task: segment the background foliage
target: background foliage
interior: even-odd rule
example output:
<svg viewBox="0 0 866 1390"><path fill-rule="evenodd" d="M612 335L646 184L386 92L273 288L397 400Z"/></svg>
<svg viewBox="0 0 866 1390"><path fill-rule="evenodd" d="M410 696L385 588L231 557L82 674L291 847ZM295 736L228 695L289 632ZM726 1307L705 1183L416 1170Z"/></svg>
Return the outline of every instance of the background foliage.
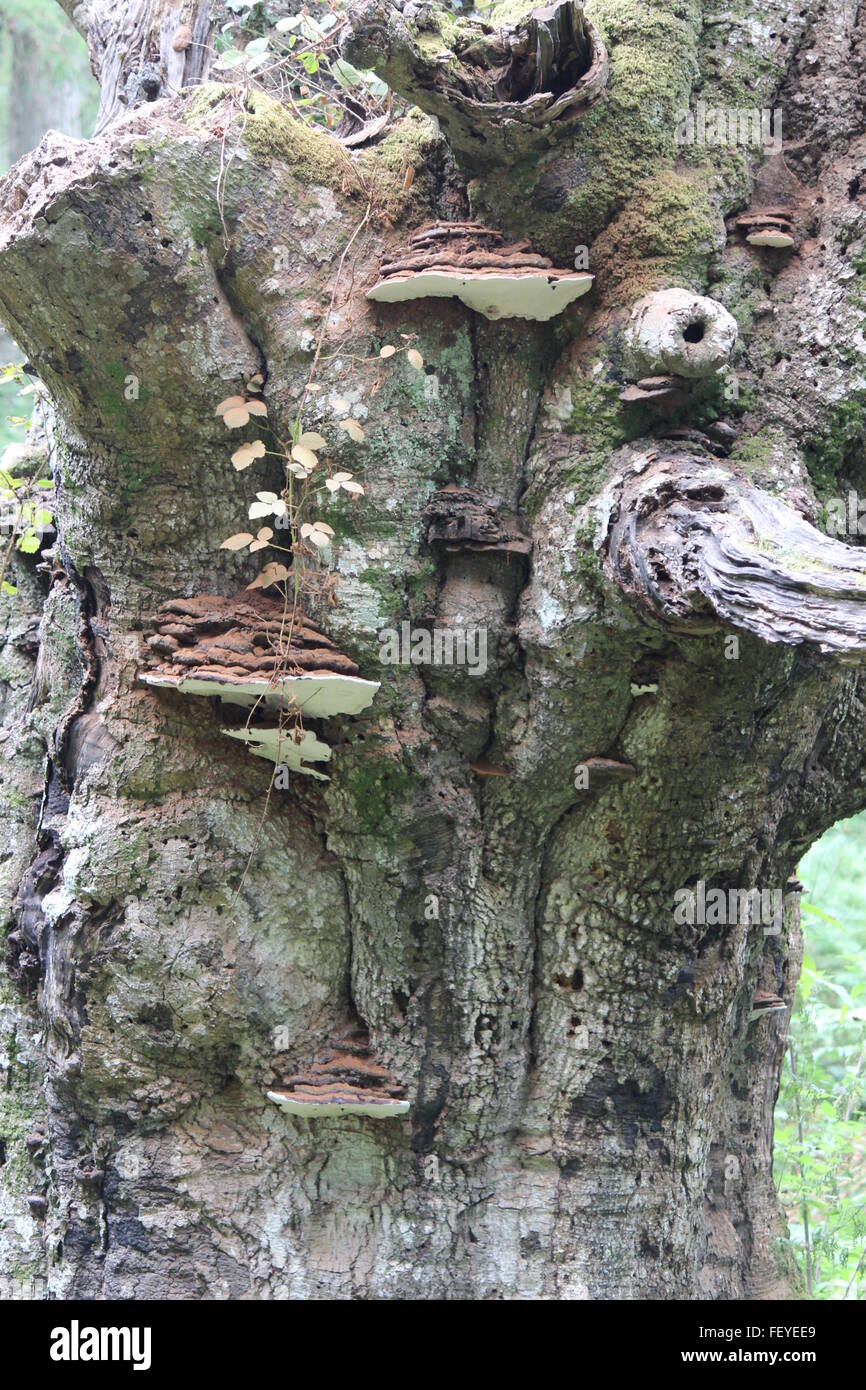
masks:
<svg viewBox="0 0 866 1390"><path fill-rule="evenodd" d="M55 0L0 0L0 174L38 142L49 127L75 137L89 135L94 126L98 105L98 88L91 72L86 45ZM19 421L29 415L30 401L18 399L19 384L0 378L0 449L24 436ZM0 325L0 368L12 360L20 360L20 353Z"/></svg>
<svg viewBox="0 0 866 1390"><path fill-rule="evenodd" d="M798 872L808 891L803 899L804 965L789 1031L789 1043L776 1112L775 1179L789 1222L789 1244L801 1269L805 1294L820 1299L866 1299L866 984L866 813L832 828L806 855Z"/></svg>

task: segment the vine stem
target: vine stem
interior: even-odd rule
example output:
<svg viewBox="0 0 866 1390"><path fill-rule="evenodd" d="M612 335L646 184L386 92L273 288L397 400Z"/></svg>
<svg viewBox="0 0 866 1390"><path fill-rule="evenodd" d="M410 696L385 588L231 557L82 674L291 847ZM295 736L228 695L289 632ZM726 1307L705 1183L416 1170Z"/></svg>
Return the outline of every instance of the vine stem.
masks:
<svg viewBox="0 0 866 1390"><path fill-rule="evenodd" d="M324 341L348 253L370 220L373 208L373 195L359 174L355 171L367 199L367 205L363 216L354 229L339 259L327 311L323 318L318 337L314 356L295 419L293 433L295 437L300 433L305 406L318 368ZM289 514L293 553L292 576L293 580L291 614L289 621L288 640L290 648L301 593L298 562L296 524L293 495L294 476L286 465ZM278 765L276 761L266 794L265 802L250 852L230 907L232 914L242 891L252 863L260 843L266 820ZM278 684L281 671L281 663L286 661L286 625L289 608L289 587L283 586L284 602L274 679ZM285 716L292 711L281 711L277 743L277 757L280 749ZM247 727L255 709L255 705L248 716ZM304 501L303 495L298 505L298 512Z"/></svg>

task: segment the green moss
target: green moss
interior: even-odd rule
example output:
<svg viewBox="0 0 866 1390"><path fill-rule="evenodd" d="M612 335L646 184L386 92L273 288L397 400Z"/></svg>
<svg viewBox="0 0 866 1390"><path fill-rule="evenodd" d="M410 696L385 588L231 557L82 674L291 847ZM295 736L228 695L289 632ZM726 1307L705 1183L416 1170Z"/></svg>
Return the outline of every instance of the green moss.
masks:
<svg viewBox="0 0 866 1390"><path fill-rule="evenodd" d="M403 612L405 604L405 598L402 578L394 573L368 566L359 576L359 581L373 590L380 600L380 615L384 613L393 616Z"/></svg>
<svg viewBox="0 0 866 1390"><path fill-rule="evenodd" d="M706 24L701 37L701 70L703 81L700 97L709 105L746 109L768 105L777 96L779 85L786 75L786 62L776 62L765 37L766 51L761 53L760 42L727 42L728 29L722 24ZM754 11L750 0L728 0L717 8L724 12L717 17L730 20L732 34L736 34L738 27L754 22Z"/></svg>
<svg viewBox="0 0 866 1390"><path fill-rule="evenodd" d="M443 144L436 122L416 108L412 108L375 148L364 152L361 162L361 167L367 179L373 182L377 212L395 221L405 216L412 201L417 198L419 189L418 172L424 168L438 147ZM409 169L414 170L414 177L406 183Z"/></svg>
<svg viewBox="0 0 866 1390"><path fill-rule="evenodd" d="M155 161L155 151L153 143L148 141L139 141L134 144L132 150L132 157L139 170L139 176L144 184L152 182L156 178Z"/></svg>
<svg viewBox="0 0 866 1390"><path fill-rule="evenodd" d="M513 25L525 18L537 7L534 0L501 0L492 6L485 17L494 24Z"/></svg>
<svg viewBox="0 0 866 1390"><path fill-rule="evenodd" d="M592 597L598 597L602 589L602 569L600 557L595 548L596 527L594 521L588 518L576 531L577 548L575 566L583 582L584 586Z"/></svg>
<svg viewBox="0 0 866 1390"><path fill-rule="evenodd" d="M361 192L361 185L357 173L347 153L335 138L298 120L279 102L259 91L250 91L247 100L247 112L243 130L245 143L255 155L262 159L279 159L285 161L301 178L352 194Z"/></svg>
<svg viewBox="0 0 866 1390"><path fill-rule="evenodd" d="M725 230L709 179L703 170L687 175L667 167L637 186L634 197L594 244L592 269L599 277L602 303L631 304L652 290L675 284L702 291L705 286L707 257L725 242Z"/></svg>
<svg viewBox="0 0 866 1390"><path fill-rule="evenodd" d="M785 438L781 431L767 425L752 436L738 440L731 453L732 459L746 467L748 471L769 468L780 456L784 457L787 448Z"/></svg>
<svg viewBox="0 0 866 1390"><path fill-rule="evenodd" d="M227 86L214 82L208 82L194 88L188 96L182 118L184 124L202 130L212 127L215 108L228 99L232 89Z"/></svg>
<svg viewBox="0 0 866 1390"><path fill-rule="evenodd" d="M345 786L355 805L358 823L363 832L382 840L392 853L395 847L397 834L404 819L402 804L422 780L417 773L402 763L381 759L370 759L353 768L346 779Z"/></svg>
<svg viewBox="0 0 866 1390"><path fill-rule="evenodd" d="M437 577L436 564L431 560L420 563L416 571L406 578L409 619L415 622L424 613L435 596Z"/></svg>
<svg viewBox="0 0 866 1390"><path fill-rule="evenodd" d="M33 813L34 807L34 795L24 793L12 787L1 787L0 792L0 803L6 811L11 820L29 821ZM15 673L10 669L8 677L4 669L0 668L0 679L11 685Z"/></svg>
<svg viewBox="0 0 866 1390"><path fill-rule="evenodd" d="M125 511L134 498L159 475L159 467L155 462L144 460L123 449L118 456L120 487L120 506Z"/></svg>
<svg viewBox="0 0 866 1390"><path fill-rule="evenodd" d="M575 375L570 382L572 405L569 427L580 443L583 455L566 476L566 481L576 489L578 503L588 500L596 489L599 478L611 453L620 446L640 436L644 431L646 423L644 411L627 409L619 400L620 386L601 372L593 374L591 366L583 375Z"/></svg>
<svg viewBox="0 0 866 1390"><path fill-rule="evenodd" d="M852 396L835 404L823 429L806 444L804 455L808 470L818 493L825 495L833 490L839 473L853 445L862 442L866 434L866 403L861 396Z"/></svg>
<svg viewBox="0 0 866 1390"><path fill-rule="evenodd" d="M447 46L441 35L441 31L435 32L427 30L413 30L415 41L421 53L427 58L432 60L445 52Z"/></svg>
<svg viewBox="0 0 866 1390"><path fill-rule="evenodd" d="M562 264L570 264L575 243L590 244L634 195L637 185L652 175L661 161L672 165L678 154L675 138L678 115L687 107L692 84L697 76L697 36L701 18L698 0L647 0L639 5L632 0L587 0L587 14L604 39L610 55L610 79L602 98L581 118L574 154L561 147L544 159L533 158L511 171L508 180L492 180L489 186L480 181L470 188L472 211L498 225L527 231L527 212L531 209L533 243Z"/></svg>
<svg viewBox="0 0 866 1390"><path fill-rule="evenodd" d="M3 1167L3 1185L10 1194L33 1191L34 1169L24 1141L33 1126L34 1118L33 1077L26 1063L22 1061L15 1025L4 1035L0 1035L0 1051L5 1052L6 1064L4 1071L5 1084L0 1090L0 1134L6 1143L6 1161Z"/></svg>

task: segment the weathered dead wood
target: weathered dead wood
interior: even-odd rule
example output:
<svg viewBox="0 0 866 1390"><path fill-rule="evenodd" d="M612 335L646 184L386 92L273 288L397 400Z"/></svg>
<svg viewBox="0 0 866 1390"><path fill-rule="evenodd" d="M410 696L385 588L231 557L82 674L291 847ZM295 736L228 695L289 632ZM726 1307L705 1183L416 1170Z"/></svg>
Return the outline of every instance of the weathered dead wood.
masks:
<svg viewBox="0 0 866 1390"><path fill-rule="evenodd" d="M361 0L350 13L351 31L343 41L343 53L356 65L374 70L398 92L438 118L459 162L476 169L497 167L559 137L603 93L608 77L608 53L577 0L561 0L539 9L514 26L496 25L475 17L462 20L455 36L449 35L454 51L442 39L441 54L429 40L422 46L399 11L382 0ZM441 37L435 10L422 21L428 36Z"/></svg>
<svg viewBox="0 0 866 1390"><path fill-rule="evenodd" d="M739 478L729 470L685 454L644 453L636 459L631 472L613 486L605 548L607 566L622 590L640 607L665 624L700 632L713 628L721 620L750 631L769 643L814 644L820 651L854 664L866 661L866 558L862 550L824 535L783 502Z"/></svg>
<svg viewBox="0 0 866 1390"><path fill-rule="evenodd" d="M87 43L92 65L100 84L100 104L95 131L102 131L110 122L134 107L177 94L182 88L196 84L206 76L215 55L210 39L213 6L206 0L139 0L125 9L124 23L118 25L116 0L58 0Z"/></svg>

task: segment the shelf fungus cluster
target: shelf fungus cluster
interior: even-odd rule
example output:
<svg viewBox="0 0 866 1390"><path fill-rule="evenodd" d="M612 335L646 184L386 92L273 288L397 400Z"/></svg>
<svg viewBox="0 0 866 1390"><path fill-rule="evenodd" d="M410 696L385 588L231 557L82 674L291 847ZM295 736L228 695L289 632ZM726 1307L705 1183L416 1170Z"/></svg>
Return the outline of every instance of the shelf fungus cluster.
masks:
<svg viewBox="0 0 866 1390"><path fill-rule="evenodd" d="M532 540L521 528L516 518L500 511L485 497L474 490L449 483L433 495L425 507L424 518L427 523L427 542L450 552L496 552L526 556L531 553Z"/></svg>
<svg viewBox="0 0 866 1390"><path fill-rule="evenodd" d="M500 232L473 221L431 224L414 233L402 255L382 265L379 282L368 292L367 298L380 303L396 303L425 298L455 297L488 319L517 318L545 321L555 316L590 289L594 278L589 273L555 269L548 258L532 252L528 240L508 245Z"/></svg>
<svg viewBox="0 0 866 1390"><path fill-rule="evenodd" d="M332 751L310 731L297 732L259 721L275 712L299 712L305 720L329 719L360 714L372 701L379 684L359 677L357 666L299 612L286 608L282 597L246 592L233 597L206 595L164 602L152 620L142 681L152 687L173 689L181 693L220 698L226 703L255 709L246 727L222 731L246 743L251 752L311 776L324 778L307 764L328 761Z"/></svg>
<svg viewBox="0 0 866 1390"><path fill-rule="evenodd" d="M412 22L397 6L381 0L356 0L349 12L350 30L342 42L342 54L358 67L372 69L398 93L438 119L459 163L467 169L486 169L513 162L558 140L600 98L608 82L609 62L605 47L578 0L559 0L536 9L512 25L467 14L455 22L452 12L443 6L417 7Z"/></svg>
<svg viewBox="0 0 866 1390"><path fill-rule="evenodd" d="M794 212L791 206L768 206L751 209L733 219L733 226L745 239L748 244L758 247L781 249L790 249L795 243L793 222Z"/></svg>
<svg viewBox="0 0 866 1390"><path fill-rule="evenodd" d="M405 1086L399 1083L374 1054L367 1033L362 1029L350 1029L333 1039L308 1068L289 1077L282 1088L268 1091L266 1096L285 1112L307 1118L324 1118L340 1115L351 1115L386 1118L406 1113L409 1109Z"/></svg>

